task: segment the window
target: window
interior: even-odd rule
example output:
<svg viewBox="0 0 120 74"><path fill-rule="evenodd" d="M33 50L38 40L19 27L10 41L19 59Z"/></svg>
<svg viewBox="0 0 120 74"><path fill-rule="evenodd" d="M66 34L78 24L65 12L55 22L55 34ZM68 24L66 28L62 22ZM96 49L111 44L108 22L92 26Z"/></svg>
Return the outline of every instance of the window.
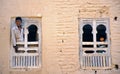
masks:
<svg viewBox="0 0 120 74"><path fill-rule="evenodd" d="M107 69L111 67L110 49L110 37L109 24L109 20L107 19L81 19L80 22L80 33L79 31L80 35L80 60L81 68L84 69Z"/></svg>
<svg viewBox="0 0 120 74"><path fill-rule="evenodd" d="M15 50L13 46L14 42L13 44L12 37L13 39L12 34L11 32L11 63L10 63L12 68L24 68L22 69L27 68L37 68L41 66L41 18L35 17L37 18L33 17L35 18L30 17L26 18L28 17L23 17L22 20L22 25L21 25L23 29L23 41L16 41L16 45L18 48L17 53ZM15 25L16 27L15 18L12 18L11 21L11 29L12 31L17 33L18 32L14 31L12 29ZM15 38L19 37L19 35L18 37L16 33L15 37L17 37Z"/></svg>

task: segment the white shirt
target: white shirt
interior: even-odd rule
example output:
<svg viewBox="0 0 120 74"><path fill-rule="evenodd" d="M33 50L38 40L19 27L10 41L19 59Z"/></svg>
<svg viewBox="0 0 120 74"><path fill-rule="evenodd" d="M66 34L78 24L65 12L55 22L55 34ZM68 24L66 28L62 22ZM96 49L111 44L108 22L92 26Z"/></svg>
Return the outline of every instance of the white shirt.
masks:
<svg viewBox="0 0 120 74"><path fill-rule="evenodd" d="M13 46L17 46L16 45L17 42L21 42L24 41L24 35L23 37L24 31L22 27L20 32L20 30L19 30L17 26L15 26L13 27L11 33L12 31L12 40Z"/></svg>

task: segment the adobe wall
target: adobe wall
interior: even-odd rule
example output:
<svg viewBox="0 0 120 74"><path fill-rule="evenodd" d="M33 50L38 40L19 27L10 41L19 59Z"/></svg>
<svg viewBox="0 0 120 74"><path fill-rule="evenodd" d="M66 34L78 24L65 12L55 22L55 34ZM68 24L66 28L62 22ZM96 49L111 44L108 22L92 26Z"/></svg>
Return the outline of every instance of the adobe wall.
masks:
<svg viewBox="0 0 120 74"><path fill-rule="evenodd" d="M0 56L0 74L50 74L94 74L94 71L90 70L84 70L80 69L79 56L79 36L78 32L79 32L78 28L79 23L78 19L83 18L110 18L111 41L111 48L112 62L113 68L114 64L118 64L120 67L120 59L119 61L120 53L120 28L120 23L119 25L120 19L120 1L118 0L0 0L0 51L1 49ZM10 68L10 31L11 17L16 17L15 16L31 17L29 16L37 17L41 17L42 21L42 67L37 69L26 70L24 71L18 70L14 70ZM117 70L114 68L111 70L100 70L96 73L99 74L118 74L120 73L120 69ZM114 18L116 17L118 18L115 22Z"/></svg>

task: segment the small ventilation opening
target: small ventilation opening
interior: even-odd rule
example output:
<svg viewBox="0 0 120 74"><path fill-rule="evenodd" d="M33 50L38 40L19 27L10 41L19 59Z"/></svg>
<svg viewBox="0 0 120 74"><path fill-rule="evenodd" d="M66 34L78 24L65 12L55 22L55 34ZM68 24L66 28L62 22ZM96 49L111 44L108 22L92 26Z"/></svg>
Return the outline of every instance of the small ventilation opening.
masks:
<svg viewBox="0 0 120 74"><path fill-rule="evenodd" d="M93 48L93 45L83 45L82 47L84 48L88 48L89 46L89 48Z"/></svg>
<svg viewBox="0 0 120 74"><path fill-rule="evenodd" d="M94 51L92 50L86 50L85 53L90 54L94 53Z"/></svg>
<svg viewBox="0 0 120 74"><path fill-rule="evenodd" d="M106 53L106 51L104 50L98 50L95 52L100 53Z"/></svg>
<svg viewBox="0 0 120 74"><path fill-rule="evenodd" d="M115 65L115 69L119 69L119 67L116 63Z"/></svg>
<svg viewBox="0 0 120 74"><path fill-rule="evenodd" d="M115 15L114 20L117 21L118 16L117 18Z"/></svg>

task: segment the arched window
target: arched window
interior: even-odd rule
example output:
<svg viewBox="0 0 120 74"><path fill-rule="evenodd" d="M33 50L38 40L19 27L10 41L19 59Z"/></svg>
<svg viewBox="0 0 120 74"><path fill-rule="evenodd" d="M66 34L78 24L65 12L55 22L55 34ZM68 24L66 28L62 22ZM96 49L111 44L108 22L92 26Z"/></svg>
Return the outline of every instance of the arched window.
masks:
<svg viewBox="0 0 120 74"><path fill-rule="evenodd" d="M109 23L108 19L103 19L99 18L101 19L83 19L79 20L81 21L80 27L79 31L80 29L80 56L81 68L84 69L107 69L111 67L110 51L110 39L109 35L110 37L109 33L110 35L109 30Z"/></svg>
<svg viewBox="0 0 120 74"><path fill-rule="evenodd" d="M97 40L98 41L102 41L102 37L104 42L105 41L107 37L106 32L106 26L102 24L99 24L96 29L97 29L97 36L96 34L97 38L96 36Z"/></svg>
<svg viewBox="0 0 120 74"><path fill-rule="evenodd" d="M14 36L15 37L11 37L11 67L14 68L23 68L21 69L30 68L37 68L41 66L41 58L40 60L41 56L41 20L40 22L41 18L35 17L37 18L33 17L35 18L29 17L28 18L26 17L21 18L23 19L22 22L22 26L21 24L22 29L23 30L19 31L19 29L15 30L20 32L16 33L18 32L15 33L17 34L11 34L11 36L14 35ZM16 18L12 18L12 19L11 23L12 22L11 27L12 29L15 25L16 28L15 20L14 19ZM12 39L13 38L14 38L14 42L14 43L18 48L17 53L15 50L13 46ZM15 40L17 38L19 38L19 35L22 35L22 41L19 41ZM20 33L21 32L23 33Z"/></svg>
<svg viewBox="0 0 120 74"><path fill-rule="evenodd" d="M83 26L83 41L86 42L92 42L93 40L92 27L91 25L87 24Z"/></svg>
<svg viewBox="0 0 120 74"><path fill-rule="evenodd" d="M33 24L29 26L28 29L28 40L29 42L38 41L38 34L37 33L38 29L36 25Z"/></svg>

